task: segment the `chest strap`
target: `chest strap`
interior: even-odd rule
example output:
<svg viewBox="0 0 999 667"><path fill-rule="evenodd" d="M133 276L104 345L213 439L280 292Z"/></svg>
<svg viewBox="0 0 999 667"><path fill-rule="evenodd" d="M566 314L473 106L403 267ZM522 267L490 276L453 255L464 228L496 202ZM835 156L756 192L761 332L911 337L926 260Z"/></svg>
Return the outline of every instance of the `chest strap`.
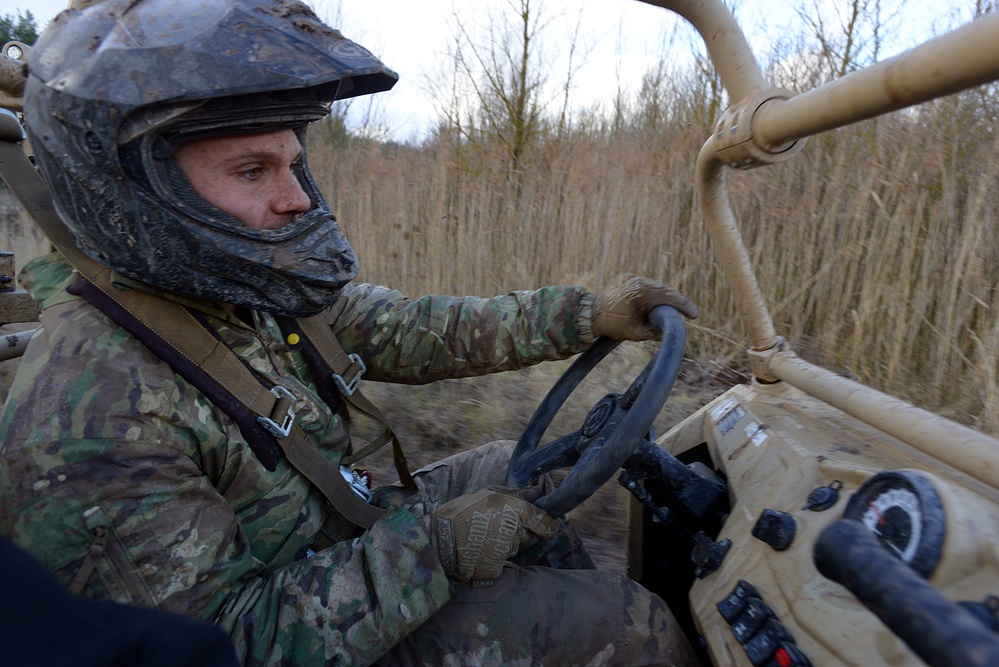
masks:
<svg viewBox="0 0 999 667"><path fill-rule="evenodd" d="M272 470L277 466L279 447L291 465L307 478L346 519L363 528L369 528L385 511L360 500L340 473L339 467L328 460L294 421L290 397L263 385L254 372L187 308L179 304L136 289L121 290L112 285L110 269L96 262L77 248L52 204L50 195L18 143L24 136L14 114L0 114L0 174L52 243L82 276L72 289L92 302L118 324L135 335L180 375L189 381L234 420L253 451L264 465ZM266 428L270 423L280 426L276 433ZM405 478L411 480L407 469Z"/></svg>
<svg viewBox="0 0 999 667"><path fill-rule="evenodd" d="M291 321L299 326L301 334L307 344L303 346L303 351L315 374L333 380L339 396L355 411L377 422L382 428L382 433L367 445L343 457L341 463L348 466L368 456L391 442L394 462L401 484L411 490L416 490L416 485L410 474L407 460L399 440L381 411L356 388L365 367L358 355L347 355L327 324L317 317Z"/></svg>

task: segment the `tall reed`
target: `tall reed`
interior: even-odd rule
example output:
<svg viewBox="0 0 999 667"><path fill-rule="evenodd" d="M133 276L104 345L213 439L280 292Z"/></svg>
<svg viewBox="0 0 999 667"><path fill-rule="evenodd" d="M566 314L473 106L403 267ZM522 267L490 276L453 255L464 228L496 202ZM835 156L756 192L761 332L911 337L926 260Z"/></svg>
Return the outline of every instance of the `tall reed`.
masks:
<svg viewBox="0 0 999 667"><path fill-rule="evenodd" d="M979 115L967 111L961 98L951 98L914 112L885 118L811 140L802 155L787 164L730 177L732 197L740 225L779 330L805 357L854 375L869 384L993 433L999 433L999 247L995 223L999 194L995 142ZM698 209L693 184L693 163L706 134L695 122L670 127L576 133L539 143L515 173L500 149L454 141L445 131L418 147L361 142L312 146L311 163L362 260L362 279L394 285L414 295L429 292L492 294L556 283L582 283L597 291L609 288L631 273L667 280L689 293L703 309L690 338L690 355L731 365L743 363L745 342L729 291L717 266Z"/></svg>

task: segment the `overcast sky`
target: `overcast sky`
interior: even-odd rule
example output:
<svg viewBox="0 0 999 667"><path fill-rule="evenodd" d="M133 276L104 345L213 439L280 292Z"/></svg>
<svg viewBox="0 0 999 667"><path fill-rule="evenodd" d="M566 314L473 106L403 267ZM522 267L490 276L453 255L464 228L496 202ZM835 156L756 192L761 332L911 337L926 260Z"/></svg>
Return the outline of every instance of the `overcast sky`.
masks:
<svg viewBox="0 0 999 667"><path fill-rule="evenodd" d="M347 36L371 50L400 75L400 81L391 92L377 96L379 112L395 140L405 140L420 136L433 122L435 111L427 80L441 63L451 38L451 15L457 6L470 25L486 14L487 9L499 10L507 6L508 0L488 3L482 0L311 0L318 13ZM574 104L585 106L610 102L620 84L626 90L634 90L646 70L659 59L667 39L676 32L677 21L671 12L632 0L544 0L544 15L551 20L543 47L553 60L569 49L558 42L580 21L578 43L585 51L579 72L575 76ZM783 22L798 21L792 10L793 0L741 0L738 15L757 52L764 50ZM970 5L971 1L909 0L904 35L900 35L884 56L909 48L925 38L934 22L939 22L951 7ZM68 5L67 0L0 0L0 14L9 16L29 8L42 27ZM557 79L565 66L555 61L552 76ZM342 17L337 21L335 8L342 7ZM846 0L821 0L832 4Z"/></svg>

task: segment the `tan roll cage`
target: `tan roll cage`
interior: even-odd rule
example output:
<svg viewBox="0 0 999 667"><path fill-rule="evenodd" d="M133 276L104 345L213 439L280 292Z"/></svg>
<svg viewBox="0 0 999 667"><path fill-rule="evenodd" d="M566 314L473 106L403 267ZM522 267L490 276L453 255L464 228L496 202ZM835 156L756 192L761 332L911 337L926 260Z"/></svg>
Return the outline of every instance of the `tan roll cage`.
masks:
<svg viewBox="0 0 999 667"><path fill-rule="evenodd" d="M891 58L800 95L768 87L738 25L721 0L641 0L676 12L689 21L701 34L733 105L723 116L700 152L696 168L696 180L701 208L719 262L724 271L749 338L749 354L755 376L761 382L784 381L913 446L995 488L999 488L999 440L843 377L799 358L777 334L729 200L726 178L727 168L750 168L782 161L798 152L805 137L999 79L999 15L990 15Z"/></svg>

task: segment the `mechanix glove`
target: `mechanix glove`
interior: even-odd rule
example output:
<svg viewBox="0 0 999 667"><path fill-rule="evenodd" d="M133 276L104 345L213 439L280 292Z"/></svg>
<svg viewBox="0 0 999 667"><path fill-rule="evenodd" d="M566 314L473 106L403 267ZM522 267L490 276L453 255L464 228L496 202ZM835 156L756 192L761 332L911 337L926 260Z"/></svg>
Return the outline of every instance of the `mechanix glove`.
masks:
<svg viewBox="0 0 999 667"><path fill-rule="evenodd" d="M430 516L430 537L446 574L455 582L463 583L472 580L491 580L499 576L506 561L517 553L523 544L535 538L543 540L553 539L560 528L558 521L528 501L540 495L536 489L505 489L503 490L484 490L459 497L440 506Z"/></svg>
<svg viewBox="0 0 999 667"><path fill-rule="evenodd" d="M647 318L650 311L659 305L670 305L687 317L693 319L699 315L698 307L685 295L672 287L647 278L635 277L604 295L598 296L593 306L592 329L594 337L607 336L616 340L640 341L649 340L658 340L662 334L648 322Z"/></svg>

